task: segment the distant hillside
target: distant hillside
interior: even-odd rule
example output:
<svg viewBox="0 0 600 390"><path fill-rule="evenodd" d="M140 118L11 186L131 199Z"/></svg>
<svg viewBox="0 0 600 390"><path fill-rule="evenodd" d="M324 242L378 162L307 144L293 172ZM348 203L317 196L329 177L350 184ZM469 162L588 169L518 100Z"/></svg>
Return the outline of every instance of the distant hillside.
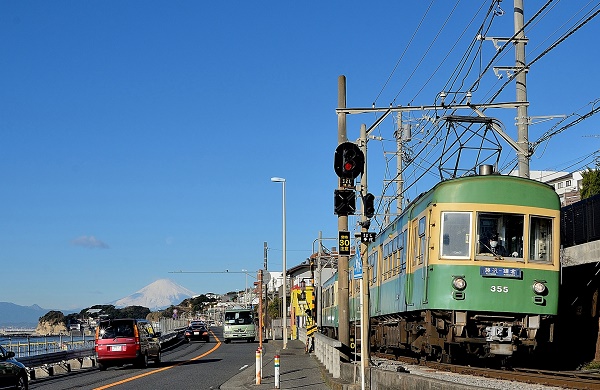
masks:
<svg viewBox="0 0 600 390"><path fill-rule="evenodd" d="M149 308L154 311L164 309L172 305L177 305L185 299L198 295L184 287L177 284L169 279L159 279L139 290L135 293L128 296L112 302L116 307L137 306L141 306Z"/></svg>
<svg viewBox="0 0 600 390"><path fill-rule="evenodd" d="M27 306L22 306L7 302L0 302L0 327L29 327L34 328L37 326L39 318L46 314L50 310L41 308L37 305Z"/></svg>

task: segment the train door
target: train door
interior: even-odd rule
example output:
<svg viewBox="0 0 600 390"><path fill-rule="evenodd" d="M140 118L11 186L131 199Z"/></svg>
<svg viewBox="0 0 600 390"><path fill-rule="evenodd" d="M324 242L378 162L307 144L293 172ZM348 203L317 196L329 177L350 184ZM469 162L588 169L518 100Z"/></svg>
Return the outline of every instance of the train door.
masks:
<svg viewBox="0 0 600 390"><path fill-rule="evenodd" d="M380 306L380 279L379 254L382 250L382 246L380 246L368 257L369 265L369 275L368 279L370 290L370 305L375 314L379 313L381 309Z"/></svg>
<svg viewBox="0 0 600 390"><path fill-rule="evenodd" d="M419 222L417 218L409 222L409 227L408 231L409 235L409 242L407 267L405 291L405 303L407 307L414 305L413 298L414 274L415 270L418 266L420 249L418 232Z"/></svg>
<svg viewBox="0 0 600 390"><path fill-rule="evenodd" d="M419 220L419 242L422 261L423 294L422 303L427 303L428 299L428 294L427 296L429 279L428 272L428 255L427 244L431 236L431 232L430 231L431 227L428 222L431 218L431 209L429 209L429 217L422 216Z"/></svg>

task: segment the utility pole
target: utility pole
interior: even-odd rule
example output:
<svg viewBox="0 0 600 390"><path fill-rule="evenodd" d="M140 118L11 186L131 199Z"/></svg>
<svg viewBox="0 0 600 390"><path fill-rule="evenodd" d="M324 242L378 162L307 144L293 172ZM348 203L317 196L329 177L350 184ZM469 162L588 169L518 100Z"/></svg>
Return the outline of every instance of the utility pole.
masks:
<svg viewBox="0 0 600 390"><path fill-rule="evenodd" d="M262 291L263 285L263 270L259 270L258 275L258 286L257 286L259 290L259 311L258 309L259 317L259 332L257 332L257 336L259 337L259 346L262 352L263 344L263 326L264 326L262 313L263 307Z"/></svg>
<svg viewBox="0 0 600 390"><path fill-rule="evenodd" d="M349 332L349 282L348 277L349 257L345 255L339 255L338 260L338 338L342 345L342 359L349 360L350 333ZM338 145L347 142L346 115L345 111L338 114ZM346 108L346 77L342 75L338 77L338 108ZM348 219L347 215L338 215L338 231L348 231ZM342 189L340 179L338 179L338 189Z"/></svg>
<svg viewBox="0 0 600 390"><path fill-rule="evenodd" d="M269 328L268 307L269 302L268 301L268 289L265 285L264 307L265 329L265 338L267 338L268 333L267 329ZM264 242L264 249L263 247L264 255L264 272L268 272L268 249L267 242ZM261 288L262 290L262 285Z"/></svg>
<svg viewBox="0 0 600 390"><path fill-rule="evenodd" d="M369 352L370 348L369 330L370 326L369 305L368 270L368 244L361 239L360 250L359 256L362 260L362 277L359 282L360 284L360 337L361 371L361 389L365 390L365 372L369 365ZM364 168L361 177L360 191L361 207L361 233L367 233L370 226L370 221L366 214L367 213L365 200L368 192L367 183L367 138L366 125L362 124L360 131L360 146L365 158Z"/></svg>
<svg viewBox="0 0 600 390"><path fill-rule="evenodd" d="M396 130L395 135L397 146L396 156L397 174L397 198L396 209L397 215L400 215L403 209L404 202L403 187L403 161L402 159L404 151L403 148L403 142L407 136L405 133L404 126L402 122L402 113L398 111L397 116L397 132ZM407 125L407 131L411 131L409 125Z"/></svg>
<svg viewBox="0 0 600 390"><path fill-rule="evenodd" d="M516 61L515 65L516 97L517 103L520 103L517 108L517 127L518 137L517 142L521 150L518 154L518 163L519 177L530 178L529 157L528 124L529 124L526 81L527 73L525 58L525 46L527 42L523 28L524 24L524 0L514 0L514 19L515 41L515 55Z"/></svg>

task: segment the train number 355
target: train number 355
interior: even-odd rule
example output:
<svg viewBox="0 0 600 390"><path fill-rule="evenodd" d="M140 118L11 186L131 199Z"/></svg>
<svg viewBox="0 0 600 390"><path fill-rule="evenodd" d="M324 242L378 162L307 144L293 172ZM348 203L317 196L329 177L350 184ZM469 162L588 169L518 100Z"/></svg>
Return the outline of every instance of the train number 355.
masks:
<svg viewBox="0 0 600 390"><path fill-rule="evenodd" d="M509 292L509 288L506 286L505 286L494 285L490 287L490 291L492 292L501 293L507 293Z"/></svg>

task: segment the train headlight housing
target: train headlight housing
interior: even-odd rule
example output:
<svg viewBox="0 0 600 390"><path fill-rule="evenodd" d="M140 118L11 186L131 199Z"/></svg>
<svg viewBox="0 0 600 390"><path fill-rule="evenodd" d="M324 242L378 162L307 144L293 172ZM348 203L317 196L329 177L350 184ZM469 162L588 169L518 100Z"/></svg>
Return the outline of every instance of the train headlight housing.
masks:
<svg viewBox="0 0 600 390"><path fill-rule="evenodd" d="M466 287L467 284L466 281L463 276L454 276L452 283L453 288L459 291L463 291Z"/></svg>
<svg viewBox="0 0 600 390"><path fill-rule="evenodd" d="M535 281L532 286L534 292L539 295L546 293L547 289L546 285L542 282L538 281Z"/></svg>

